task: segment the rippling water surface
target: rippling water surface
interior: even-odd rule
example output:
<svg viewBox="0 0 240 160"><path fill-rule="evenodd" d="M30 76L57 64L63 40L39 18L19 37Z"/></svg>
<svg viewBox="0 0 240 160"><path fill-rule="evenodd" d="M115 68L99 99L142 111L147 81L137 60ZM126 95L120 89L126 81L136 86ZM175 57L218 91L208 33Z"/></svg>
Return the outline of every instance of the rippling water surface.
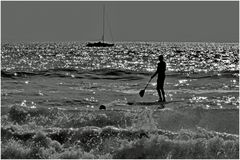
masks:
<svg viewBox="0 0 240 160"><path fill-rule="evenodd" d="M156 70L158 54L163 54L167 65L167 77L165 87L168 101L181 100L190 105L201 105L207 108L237 108L239 103L238 94L239 83L238 64L239 60L238 53L239 53L238 44L230 43L227 44L219 43L117 43L114 47L106 48L92 48L86 47L84 43L70 42L68 43L31 43L9 44L2 44L2 52L1 56L2 66L2 88L1 93L3 106L9 106L15 103L37 106L52 106L79 107L79 105L85 105L93 108L102 103L106 103L116 100L145 100L138 97L138 91L143 88L151 74ZM155 89L156 84L153 80L147 91L146 99L156 100L157 96Z"/></svg>
<svg viewBox="0 0 240 160"><path fill-rule="evenodd" d="M17 104L25 107L36 108L40 107L49 108L56 107L64 109L88 109L97 110L100 105L104 104L110 109L137 110L145 107L153 109L151 106L130 106L125 104L130 101L154 101L158 99L156 89L156 79L151 82L143 98L139 97L138 93L145 85L156 68L158 55L163 53L167 66L165 88L167 101L173 102L166 105L169 108L188 108L190 109L199 107L206 109L239 109L239 76L238 71L239 53L238 44L230 43L226 44L220 43L132 43L116 43L115 47L105 48L96 48L86 47L84 43L76 42L68 43L31 43L9 44L2 44L2 51L1 58L2 64L1 69L2 81L1 96L2 100L1 105L5 109Z"/></svg>
<svg viewBox="0 0 240 160"><path fill-rule="evenodd" d="M231 44L205 43L117 43L114 47L106 48L93 48L85 47L85 43L24 43L20 44L2 44L2 69L10 71L38 71L61 68L64 69L89 70L110 68L123 70L140 71L152 71L155 69L157 62L157 58L159 54L164 54L168 67L168 71L205 72L213 71L236 70L239 59L238 58L239 49L238 48L238 44L231 43Z"/></svg>
<svg viewBox="0 0 240 160"><path fill-rule="evenodd" d="M138 145L146 146L143 157L164 158L217 158L221 157L226 159L239 157L238 146L239 136L239 51L238 44L230 43L143 43L121 42L110 48L93 48L85 47L85 43L75 42L67 43L37 43L1 44L1 106L2 158L25 158L101 158L108 158L139 157L143 152L138 150ZM156 79L153 79L147 89L143 98L138 95L139 91L144 88L156 68L159 54L163 54L167 65L165 87L166 99L168 103L164 105L165 109L159 109L159 105L153 104L158 98L156 90ZM161 148L165 144L171 146L166 150L153 150L150 148ZM101 105L106 106L106 110L98 110ZM129 102L140 102L131 106ZM143 135L147 139L142 139ZM198 143L200 148L196 148Z"/></svg>

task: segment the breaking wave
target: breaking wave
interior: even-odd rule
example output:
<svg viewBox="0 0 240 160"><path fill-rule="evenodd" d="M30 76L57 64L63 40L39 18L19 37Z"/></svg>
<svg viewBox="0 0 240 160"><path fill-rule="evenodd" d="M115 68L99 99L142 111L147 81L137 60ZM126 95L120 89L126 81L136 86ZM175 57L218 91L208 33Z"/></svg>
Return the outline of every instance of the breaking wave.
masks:
<svg viewBox="0 0 240 160"><path fill-rule="evenodd" d="M105 112L87 111L76 111L53 109L40 108L36 109L31 109L17 106L13 106L10 110L7 115L2 116L1 123L2 151L1 158L92 158L168 158L237 158L239 155L239 139L238 134L221 133L207 130L201 127L196 127L195 130L182 129L176 132L158 128L153 126L149 129L149 123L153 124L154 120L150 121L154 116L151 116L152 112L147 112L140 114L136 114L128 112L114 111ZM176 123L181 123L177 117L173 115L169 115L166 111L162 111L164 114L174 118ZM138 126L146 126L142 121L149 122L148 128ZM140 123L143 125L137 125L134 123Z"/></svg>

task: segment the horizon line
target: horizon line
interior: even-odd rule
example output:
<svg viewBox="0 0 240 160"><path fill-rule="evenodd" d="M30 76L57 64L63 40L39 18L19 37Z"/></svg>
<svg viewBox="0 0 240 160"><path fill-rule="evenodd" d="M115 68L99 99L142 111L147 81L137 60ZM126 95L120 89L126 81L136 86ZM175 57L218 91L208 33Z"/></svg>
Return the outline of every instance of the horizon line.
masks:
<svg viewBox="0 0 240 160"><path fill-rule="evenodd" d="M137 40L132 41L128 41L122 40L124 41L113 41L115 42L110 41L106 41L104 42L119 43L135 43L133 42L138 43L239 43L239 41L230 42L230 41L223 42L213 41L153 41L149 40L145 41ZM97 41L90 41L80 40L78 41L74 40L76 41L71 40L67 41L55 41L51 40L47 41L48 40L44 41L15 41L1 40L1 44L4 43L80 43L95 42L99 42Z"/></svg>

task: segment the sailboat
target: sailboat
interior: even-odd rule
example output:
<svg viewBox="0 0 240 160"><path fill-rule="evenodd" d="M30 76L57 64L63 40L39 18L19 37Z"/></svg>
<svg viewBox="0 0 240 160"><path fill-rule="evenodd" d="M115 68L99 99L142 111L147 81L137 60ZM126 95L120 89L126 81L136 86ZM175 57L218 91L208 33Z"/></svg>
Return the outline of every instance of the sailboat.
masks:
<svg viewBox="0 0 240 160"><path fill-rule="evenodd" d="M104 42L104 38L105 24L105 4L103 7L103 30L102 37L102 41L96 42L88 42L86 46L89 47L111 47L115 45L112 43L108 43Z"/></svg>

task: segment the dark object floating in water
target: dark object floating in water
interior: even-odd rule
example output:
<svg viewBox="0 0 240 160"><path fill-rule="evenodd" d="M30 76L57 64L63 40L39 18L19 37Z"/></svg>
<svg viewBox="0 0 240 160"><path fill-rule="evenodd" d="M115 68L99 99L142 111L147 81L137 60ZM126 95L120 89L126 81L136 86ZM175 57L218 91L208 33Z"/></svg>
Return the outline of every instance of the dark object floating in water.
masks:
<svg viewBox="0 0 240 160"><path fill-rule="evenodd" d="M98 108L101 110L106 110L106 106L104 105L102 105Z"/></svg>
<svg viewBox="0 0 240 160"><path fill-rule="evenodd" d="M89 44L88 42L86 46L89 47L111 47L115 45L112 43L96 42L94 43L89 42Z"/></svg>
<svg viewBox="0 0 240 160"><path fill-rule="evenodd" d="M133 105L135 103L133 102L127 102L128 105Z"/></svg>

